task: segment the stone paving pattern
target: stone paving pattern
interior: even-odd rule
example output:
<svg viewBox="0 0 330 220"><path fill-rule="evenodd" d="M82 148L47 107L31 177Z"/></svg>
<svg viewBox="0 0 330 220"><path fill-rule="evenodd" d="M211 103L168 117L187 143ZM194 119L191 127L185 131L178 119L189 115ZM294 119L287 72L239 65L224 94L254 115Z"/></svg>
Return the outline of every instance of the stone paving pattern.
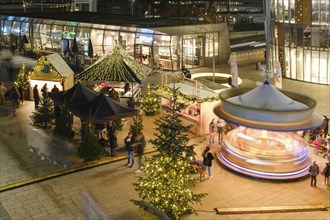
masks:
<svg viewBox="0 0 330 220"><path fill-rule="evenodd" d="M124 167L126 160L106 165L7 191L0 194L0 219L26 219L82 219L86 218L83 204L85 192L89 192L101 207L109 219L158 219L157 217L136 207L129 200L138 197L132 184L136 180L134 171L137 165L133 168ZM330 219L329 211L283 213L224 215L216 215L213 209L223 207L248 207L267 206L316 205L320 204L330 207L330 195L323 184L323 177L318 176L318 188L311 188L308 178L302 180L273 182L244 176L230 171L215 162L212 168L213 177L197 184L194 188L195 192L209 193L207 197L202 200L202 205L195 205L198 215L187 215L184 219ZM45 132L30 128L29 117L34 103L26 101L17 111L17 117L12 116L11 106L0 106L0 166L0 186L57 171L65 168L63 163L57 163L46 157L42 160L42 155L35 150L31 151L30 140L37 145L45 145L51 149L58 147L53 153L66 152L69 154L58 157L65 158L73 164L78 163L70 158L76 146L65 142L60 142ZM283 88L288 89L311 96L318 101L317 111L329 115L330 86L325 86L299 82L283 79ZM239 73L244 85L250 85L257 81L263 81L253 64L239 65ZM208 137L199 137L191 134L191 142L197 145L196 150L200 160L202 151L207 145ZM145 118L144 125L146 138L151 138L154 131L153 118ZM311 157L319 162L321 170L324 166L324 160L320 155L316 155L311 151ZM118 140L123 140L130 123L126 121L124 131L118 134ZM145 83L151 82L156 84L160 82L160 77L156 75L148 78ZM229 72L229 67L227 65L216 67L219 72ZM211 68L200 68L191 72L211 72ZM24 58L14 57L23 60L31 65L33 61ZM216 152L220 146L214 144L211 151Z"/></svg>

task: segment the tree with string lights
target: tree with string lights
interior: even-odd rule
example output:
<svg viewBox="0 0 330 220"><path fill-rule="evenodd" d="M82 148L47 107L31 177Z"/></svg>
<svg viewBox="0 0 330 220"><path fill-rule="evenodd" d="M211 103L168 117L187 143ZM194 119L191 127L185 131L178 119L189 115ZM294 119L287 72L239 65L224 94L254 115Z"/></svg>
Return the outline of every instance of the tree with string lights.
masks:
<svg viewBox="0 0 330 220"><path fill-rule="evenodd" d="M135 204L145 209L151 208L155 208L163 212L172 219L181 219L185 214L195 212L192 204L197 203L201 203L201 199L207 194L197 194L193 193L190 187L194 186L197 180L189 175L190 171L191 156L195 156L194 145L189 145L188 132L192 126L186 126L182 125L181 115L178 113L183 106L176 102L176 89L173 89L173 101L171 107L165 107L167 111L166 115L155 122L157 126L154 140L150 140L158 154L145 158L145 162L142 175L137 177L137 182L133 183L140 197L140 200L130 200Z"/></svg>
<svg viewBox="0 0 330 220"><path fill-rule="evenodd" d="M55 119L53 112L53 104L46 91L43 91L42 93L42 97L40 101L40 104L30 117L32 119L32 123L35 127L47 129L51 128L51 127L54 123L54 117Z"/></svg>
<svg viewBox="0 0 330 220"><path fill-rule="evenodd" d="M147 116L153 116L158 111L160 107L160 103L157 97L152 91L151 86L148 84L146 93L143 96L143 102L141 108Z"/></svg>
<svg viewBox="0 0 330 220"><path fill-rule="evenodd" d="M17 75L16 80L14 82L14 86L17 88L21 86L24 90L27 90L29 88L29 84L28 79L29 74L26 70L26 66L23 62L22 67L19 71Z"/></svg>

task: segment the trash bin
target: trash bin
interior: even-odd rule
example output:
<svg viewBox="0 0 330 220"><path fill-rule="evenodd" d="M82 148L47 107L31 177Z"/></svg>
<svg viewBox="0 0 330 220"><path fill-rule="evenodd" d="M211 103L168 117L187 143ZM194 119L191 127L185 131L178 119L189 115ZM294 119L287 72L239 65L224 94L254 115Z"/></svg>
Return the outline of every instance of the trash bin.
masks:
<svg viewBox="0 0 330 220"><path fill-rule="evenodd" d="M261 62L257 62L256 65L256 70L260 70L261 64Z"/></svg>

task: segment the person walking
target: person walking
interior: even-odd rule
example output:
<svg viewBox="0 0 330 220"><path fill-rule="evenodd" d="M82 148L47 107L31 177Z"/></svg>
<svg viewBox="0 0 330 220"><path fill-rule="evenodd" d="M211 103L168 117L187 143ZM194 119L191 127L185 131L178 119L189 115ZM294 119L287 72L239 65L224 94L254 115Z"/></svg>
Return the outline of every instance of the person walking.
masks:
<svg viewBox="0 0 330 220"><path fill-rule="evenodd" d="M136 152L138 157L138 169L134 172L138 173L141 172L142 164L142 159L144 152L144 147L145 143L144 142L144 138L142 134L140 133L139 133L136 138L134 146L135 144L136 148Z"/></svg>
<svg viewBox="0 0 330 220"><path fill-rule="evenodd" d="M132 164L128 167L131 167L132 168L134 164L134 152L133 148L134 140L132 132L129 132L127 136L124 140L125 146L127 153L127 162L125 166L128 166L132 160Z"/></svg>
<svg viewBox="0 0 330 220"><path fill-rule="evenodd" d="M0 104L4 104L5 102L5 95L7 91L7 87L6 89L5 84L3 81L0 85Z"/></svg>
<svg viewBox="0 0 330 220"><path fill-rule="evenodd" d="M202 154L203 158L203 166L205 171L207 168L208 173L208 177L209 179L212 178L211 171L212 161L214 158L213 154L210 152L210 148L208 145L203 152Z"/></svg>
<svg viewBox="0 0 330 220"><path fill-rule="evenodd" d="M33 95L35 106L35 110L37 109L40 101L40 97L38 87L38 85L36 84L33 89Z"/></svg>
<svg viewBox="0 0 330 220"><path fill-rule="evenodd" d="M223 119L219 118L217 122L217 128L218 136L218 140L219 144L221 144L223 140L224 131L223 131L226 124L226 123Z"/></svg>
<svg viewBox="0 0 330 220"><path fill-rule="evenodd" d="M116 156L116 154L115 150L118 146L116 133L114 131L113 133L109 133L108 139L110 147L111 152L110 156L114 156L112 157Z"/></svg>
<svg viewBox="0 0 330 220"><path fill-rule="evenodd" d="M323 132L325 136L326 137L328 133L329 129L329 121L330 119L325 115L323 115L323 122L321 126L320 127L320 128Z"/></svg>
<svg viewBox="0 0 330 220"><path fill-rule="evenodd" d="M20 85L18 88L18 90L20 97L20 98L22 105L24 101L25 92L24 88Z"/></svg>
<svg viewBox="0 0 330 220"><path fill-rule="evenodd" d="M326 165L322 172L322 175L324 175L324 184L327 185L329 180L330 172L330 161L328 161L327 160Z"/></svg>
<svg viewBox="0 0 330 220"><path fill-rule="evenodd" d="M16 87L14 85L11 90L10 94L13 104L14 108L13 113L14 116L16 116L16 110L19 104L19 100L20 96L18 91Z"/></svg>
<svg viewBox="0 0 330 220"><path fill-rule="evenodd" d="M316 186L317 180L317 176L319 173L319 168L315 160L313 160L312 164L309 168L309 172L311 179L311 187L318 187Z"/></svg>
<svg viewBox="0 0 330 220"><path fill-rule="evenodd" d="M216 132L216 128L215 119L213 118L209 125L209 130L210 134L209 141L209 145L212 145L214 142Z"/></svg>

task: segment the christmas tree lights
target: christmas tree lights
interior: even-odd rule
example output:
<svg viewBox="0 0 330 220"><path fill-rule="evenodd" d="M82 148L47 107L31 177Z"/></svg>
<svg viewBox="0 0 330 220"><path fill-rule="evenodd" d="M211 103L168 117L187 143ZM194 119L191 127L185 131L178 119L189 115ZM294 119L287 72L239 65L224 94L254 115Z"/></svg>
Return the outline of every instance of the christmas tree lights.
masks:
<svg viewBox="0 0 330 220"><path fill-rule="evenodd" d="M23 62L22 67L19 71L17 75L17 77L15 81L14 82L14 86L17 88L21 86L24 90L27 90L29 88L29 84L28 79L29 74L26 70L26 67L24 63Z"/></svg>
<svg viewBox="0 0 330 220"><path fill-rule="evenodd" d="M40 104L30 117L32 119L32 123L35 127L47 129L51 128L51 127L54 123L54 116L53 107L53 103L49 97L47 92L42 92L42 97L40 101Z"/></svg>
<svg viewBox="0 0 330 220"><path fill-rule="evenodd" d="M92 81L115 82L137 82L145 78L149 74L151 73L152 69L140 63L128 56L117 43L113 48L111 52L103 57L94 64L87 69L81 73L76 77L77 80L86 81Z"/></svg>
<svg viewBox="0 0 330 220"><path fill-rule="evenodd" d="M157 97L152 91L151 87L148 83L147 90L147 91L143 96L143 102L141 108L145 113L147 116L151 116L155 115L155 113L159 110L160 106L160 102Z"/></svg>
<svg viewBox="0 0 330 220"><path fill-rule="evenodd" d="M130 200L135 204L143 208L155 207L164 212L169 217L173 219L178 219L182 218L184 214L195 212L192 204L197 203L201 203L201 199L207 194L194 194L190 188L198 181L189 175L191 169L190 167L191 159L195 154L194 149L194 145L188 145L188 132L191 126L183 126L179 112L182 106L176 102L176 98L177 90L172 90L173 98L173 103L171 107L165 107L168 112L165 116L159 119L154 123L158 126L155 135L156 138L150 141L159 153L150 157L145 158L145 166L143 169L143 175L137 177L138 181L134 183L135 188L142 200Z"/></svg>

